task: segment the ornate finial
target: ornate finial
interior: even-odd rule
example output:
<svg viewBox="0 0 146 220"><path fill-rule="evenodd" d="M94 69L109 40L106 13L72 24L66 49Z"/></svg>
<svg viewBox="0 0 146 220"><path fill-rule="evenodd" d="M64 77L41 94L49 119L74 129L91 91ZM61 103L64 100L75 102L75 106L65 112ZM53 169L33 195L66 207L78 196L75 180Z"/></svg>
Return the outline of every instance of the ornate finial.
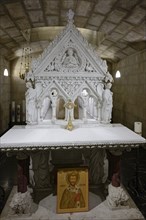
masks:
<svg viewBox="0 0 146 220"><path fill-rule="evenodd" d="M74 15L74 11L73 13L72 9L69 9L69 11L67 13L68 22L69 24L73 24L74 20L73 21Z"/></svg>

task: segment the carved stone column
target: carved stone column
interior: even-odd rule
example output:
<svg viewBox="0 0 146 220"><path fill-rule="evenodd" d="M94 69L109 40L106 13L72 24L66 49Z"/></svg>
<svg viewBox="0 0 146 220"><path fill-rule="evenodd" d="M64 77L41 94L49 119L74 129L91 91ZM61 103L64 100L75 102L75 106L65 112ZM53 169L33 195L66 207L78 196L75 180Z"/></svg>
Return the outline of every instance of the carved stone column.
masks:
<svg viewBox="0 0 146 220"><path fill-rule="evenodd" d="M104 164L105 150L103 149L94 148L92 149L85 149L82 151L84 158L84 164L88 166L89 168L89 182L90 190L96 193L100 191L101 187L103 186L104 168Z"/></svg>
<svg viewBox="0 0 146 220"><path fill-rule="evenodd" d="M26 156L26 154L22 152L23 153L18 153L16 157L17 159L17 165L18 171L17 180L18 188L18 192L25 193L27 190L27 186L29 182L29 158L27 154Z"/></svg>
<svg viewBox="0 0 146 220"><path fill-rule="evenodd" d="M100 123L101 119L101 103L98 102L97 105L97 119Z"/></svg>
<svg viewBox="0 0 146 220"><path fill-rule="evenodd" d="M56 119L56 103L54 102L53 101L51 107L52 105L52 121L55 121Z"/></svg>
<svg viewBox="0 0 146 220"><path fill-rule="evenodd" d="M85 93L82 94L83 102L83 121L86 122L87 120L87 109L89 104L89 100L88 93L86 94L87 93L83 94ZM89 105L89 107L90 107L90 106Z"/></svg>
<svg viewBox="0 0 146 220"><path fill-rule="evenodd" d="M58 93L56 89L52 89L51 92L51 97L52 105L51 103L52 109L52 121L54 122L56 120L57 108L57 103Z"/></svg>
<svg viewBox="0 0 146 220"><path fill-rule="evenodd" d="M42 109L38 108L38 124L42 119L42 121L44 120L40 117L41 113L40 115L41 110Z"/></svg>
<svg viewBox="0 0 146 220"><path fill-rule="evenodd" d="M68 110L69 109L65 108L65 120L68 121Z"/></svg>
<svg viewBox="0 0 146 220"><path fill-rule="evenodd" d="M95 149L91 149L90 153L89 170L89 182L94 185L97 185L102 184L102 180L104 175L104 159L105 153L104 149L100 149L94 148Z"/></svg>
<svg viewBox="0 0 146 220"><path fill-rule="evenodd" d="M49 151L39 151L31 154L32 162L32 169L34 173L34 200L35 202L39 202L42 199L48 195L49 195L50 189L50 181L49 164Z"/></svg>
<svg viewBox="0 0 146 220"><path fill-rule="evenodd" d="M87 108L86 110L87 106L87 105L84 104L83 107L83 120L86 121L87 119Z"/></svg>
<svg viewBox="0 0 146 220"><path fill-rule="evenodd" d="M122 151L119 149L112 149L108 151L107 150L107 155L109 162L109 173L108 178L110 181L114 181L114 178L118 179L117 178L121 179L120 178L120 166Z"/></svg>
<svg viewBox="0 0 146 220"><path fill-rule="evenodd" d="M93 116L97 119L98 115L98 109L97 111L98 108L97 103L94 101Z"/></svg>

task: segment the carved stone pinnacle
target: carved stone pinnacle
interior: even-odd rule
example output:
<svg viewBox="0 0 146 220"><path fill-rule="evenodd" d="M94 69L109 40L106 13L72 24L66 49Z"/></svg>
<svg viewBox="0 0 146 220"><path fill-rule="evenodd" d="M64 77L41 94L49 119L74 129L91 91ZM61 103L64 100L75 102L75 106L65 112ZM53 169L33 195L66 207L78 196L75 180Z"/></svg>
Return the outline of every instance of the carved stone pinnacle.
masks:
<svg viewBox="0 0 146 220"><path fill-rule="evenodd" d="M68 23L73 24L74 22L73 17L74 19L74 13L72 9L68 9L70 10L67 12Z"/></svg>

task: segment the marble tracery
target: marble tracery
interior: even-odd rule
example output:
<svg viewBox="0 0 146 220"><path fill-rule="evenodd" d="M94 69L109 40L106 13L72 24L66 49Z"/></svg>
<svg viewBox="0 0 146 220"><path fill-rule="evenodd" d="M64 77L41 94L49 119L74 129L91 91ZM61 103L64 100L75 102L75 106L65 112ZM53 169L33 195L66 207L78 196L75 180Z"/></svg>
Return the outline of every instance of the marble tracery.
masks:
<svg viewBox="0 0 146 220"><path fill-rule="evenodd" d="M66 105L69 99L75 107L72 109L72 120L74 120L74 113L76 110L78 117L78 122L75 122L79 125L85 122L87 123L92 120L96 123L110 123L111 119L112 105L112 93L110 89L113 81L112 77L108 71L106 61L101 59L76 28L73 23L73 13L69 10L68 19L68 23L65 29L61 33L50 45L37 60L34 60L32 66L33 72L29 72L26 79L27 83L26 99L27 123L28 125L34 124L38 125L43 124L58 124L60 119L57 118L61 109L59 105L61 99ZM68 113L65 108L65 117L61 117L65 119L69 118L67 115ZM34 87L31 88L31 83L33 80ZM76 100L78 108L76 108L75 101ZM61 123L63 123L63 119Z"/></svg>

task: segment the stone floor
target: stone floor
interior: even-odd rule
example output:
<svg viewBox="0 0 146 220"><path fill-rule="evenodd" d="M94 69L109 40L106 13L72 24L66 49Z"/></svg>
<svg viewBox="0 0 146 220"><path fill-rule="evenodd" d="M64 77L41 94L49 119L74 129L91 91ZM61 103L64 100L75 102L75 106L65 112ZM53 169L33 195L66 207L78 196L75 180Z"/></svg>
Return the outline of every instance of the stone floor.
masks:
<svg viewBox="0 0 146 220"><path fill-rule="evenodd" d="M122 156L121 166L121 170L122 182L130 195L138 207L141 211L145 218L146 220L146 148L140 148L138 149L134 149L129 152L127 152L125 151Z"/></svg>
<svg viewBox="0 0 146 220"><path fill-rule="evenodd" d="M146 150L144 149L140 149L137 153L137 150L133 150L130 152L124 152L122 159L122 167L121 171L122 175L122 181L128 192L146 219ZM15 186L17 182L16 169L16 161L15 157L10 157L8 158L4 155L0 155L0 186L4 189L5 193L5 199L0 205L0 212L1 212L5 203L6 202L9 195L14 184Z"/></svg>
<svg viewBox="0 0 146 220"><path fill-rule="evenodd" d="M15 156L11 157L6 157L5 153L1 153L0 151L0 186L3 190L5 195L4 196L4 201L0 200L0 214L3 208L13 187L13 186L17 184L17 177L16 168L17 170L16 160Z"/></svg>
<svg viewBox="0 0 146 220"><path fill-rule="evenodd" d="M57 214L56 211L56 196L53 196L52 194L40 201L39 205L33 203L32 206L32 213L29 215L25 214L20 216L21 215L12 215L12 211L9 206L10 203L13 196L17 189L16 185L12 190L10 195L4 208L1 214L1 220L107 220L105 219L112 220L144 220L144 218L141 213L136 207L133 201L130 199L127 207L123 207L122 209L115 209L113 210L109 209L106 203L106 200L104 201L101 200L100 197L90 192L89 195L89 211L87 212L69 213L61 214Z"/></svg>

